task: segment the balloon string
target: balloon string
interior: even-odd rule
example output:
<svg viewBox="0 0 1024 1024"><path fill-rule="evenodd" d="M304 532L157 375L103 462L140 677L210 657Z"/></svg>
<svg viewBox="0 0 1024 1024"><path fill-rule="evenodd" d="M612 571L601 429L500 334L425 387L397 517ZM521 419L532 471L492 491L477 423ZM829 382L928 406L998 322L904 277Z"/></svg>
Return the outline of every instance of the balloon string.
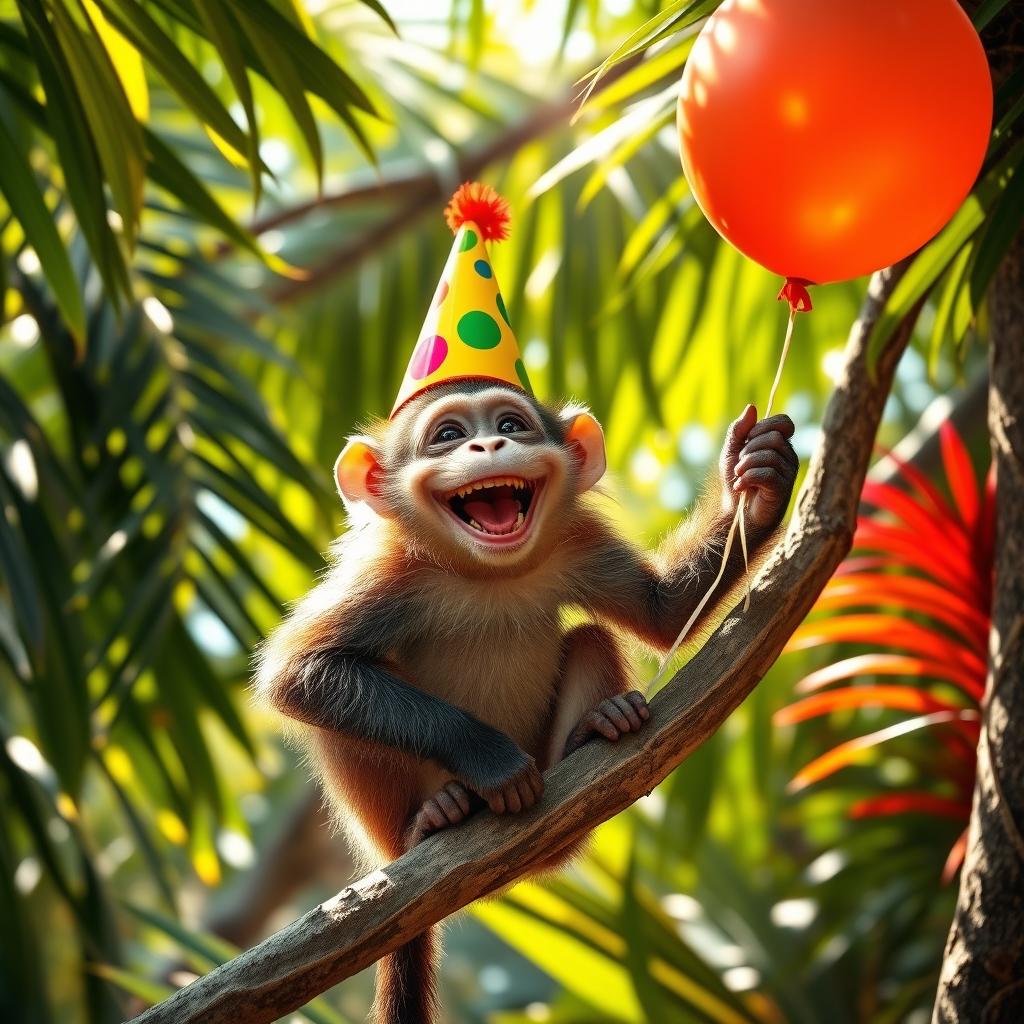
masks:
<svg viewBox="0 0 1024 1024"><path fill-rule="evenodd" d="M744 580L746 589L743 609L745 613L749 608L750 602L749 561L744 516L747 492L742 492L726 538L717 575L684 625L661 662L651 685L657 685L662 679L668 666L719 585L724 575L738 527L744 564ZM769 416L773 407L790 347L794 331L796 312L801 311L796 303L791 302L783 346L765 412L765 417Z"/></svg>
<svg viewBox="0 0 1024 1024"><path fill-rule="evenodd" d="M791 305L781 354L773 384L769 396L765 412L765 418L771 414L777 392L780 385L783 370L789 351L794 331L795 319L798 307Z"/></svg>

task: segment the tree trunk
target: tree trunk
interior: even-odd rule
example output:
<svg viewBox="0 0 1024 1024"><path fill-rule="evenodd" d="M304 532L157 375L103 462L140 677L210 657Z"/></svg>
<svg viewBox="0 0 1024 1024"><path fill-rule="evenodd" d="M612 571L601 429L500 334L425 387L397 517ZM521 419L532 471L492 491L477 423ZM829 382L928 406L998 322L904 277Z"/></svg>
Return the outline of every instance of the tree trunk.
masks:
<svg viewBox="0 0 1024 1024"><path fill-rule="evenodd" d="M947 944L933 1020L937 1024L1018 1024L1024 1020L1024 730L1024 236L1018 235L999 271L990 294L991 333L989 423L997 486L995 579L989 665L968 844L956 910Z"/></svg>

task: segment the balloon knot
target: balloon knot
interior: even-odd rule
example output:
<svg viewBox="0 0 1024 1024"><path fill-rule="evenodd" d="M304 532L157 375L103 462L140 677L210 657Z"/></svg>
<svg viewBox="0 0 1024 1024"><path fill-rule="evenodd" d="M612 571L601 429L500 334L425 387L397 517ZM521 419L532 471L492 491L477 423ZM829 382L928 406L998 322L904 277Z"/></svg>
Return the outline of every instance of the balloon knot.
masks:
<svg viewBox="0 0 1024 1024"><path fill-rule="evenodd" d="M789 304L792 312L809 312L814 308L807 288L815 283L803 278L788 277L777 296L778 300L786 300Z"/></svg>

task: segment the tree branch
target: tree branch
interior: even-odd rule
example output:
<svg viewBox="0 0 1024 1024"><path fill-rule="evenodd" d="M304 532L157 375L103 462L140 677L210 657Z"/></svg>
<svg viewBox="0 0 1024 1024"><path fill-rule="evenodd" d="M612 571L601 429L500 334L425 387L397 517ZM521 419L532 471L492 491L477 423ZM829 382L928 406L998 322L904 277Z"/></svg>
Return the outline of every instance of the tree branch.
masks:
<svg viewBox="0 0 1024 1024"><path fill-rule="evenodd" d="M533 811L507 818L482 813L459 828L439 833L387 867L369 875L287 927L139 1016L136 1024L264 1024L285 1015L479 897L508 886L544 860L649 792L720 727L768 670L851 545L859 496L896 364L911 334L916 309L889 341L872 376L866 365L867 341L880 312L905 264L876 275L847 345L844 372L825 413L821 446L812 461L788 532L757 579L752 607L745 615L733 609L703 648L651 701L651 718L645 729L614 744L592 741L547 774L545 798Z"/></svg>
<svg viewBox="0 0 1024 1024"><path fill-rule="evenodd" d="M301 278L285 282L272 293L272 301L279 305L300 300L318 291L406 231L411 223L436 210L460 181L478 178L488 166L510 158L531 142L566 124L579 107L576 90L570 90L554 101L541 105L522 120L504 130L482 147L457 154L450 178L432 168L400 179L379 181L331 195L324 195L268 216L250 227L254 234L283 226L314 211L360 205L382 200L403 200L382 221L376 222L367 230L344 242ZM596 93L607 88L635 66L639 58L633 58L611 68L595 89Z"/></svg>

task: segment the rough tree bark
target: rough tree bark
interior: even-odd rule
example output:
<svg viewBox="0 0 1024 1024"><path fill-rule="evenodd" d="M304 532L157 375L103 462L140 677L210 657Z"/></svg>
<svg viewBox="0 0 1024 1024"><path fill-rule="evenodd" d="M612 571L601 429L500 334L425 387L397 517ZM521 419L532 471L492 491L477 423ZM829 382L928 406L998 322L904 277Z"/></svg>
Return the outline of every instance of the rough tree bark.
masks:
<svg viewBox="0 0 1024 1024"><path fill-rule="evenodd" d="M588 744L548 773L546 793L538 808L510 818L482 813L458 828L434 836L392 864L355 884L264 941L137 1017L137 1024L265 1024L290 1012L475 899L509 885L541 861L647 793L713 733L752 690L777 657L850 547L862 485L895 366L910 336L914 315L907 319L886 346L872 375L866 364L867 341L881 309L905 266L875 275L845 352L845 369L824 417L821 444L810 464L792 523L755 583L753 604L745 615L733 610L699 652L653 699L648 727L612 745L600 740Z"/></svg>
<svg viewBox="0 0 1024 1024"><path fill-rule="evenodd" d="M993 283L989 301L991 325L989 424L997 485L995 579L989 665L969 836L956 910L946 949L933 1020L936 1024L1014 1024L1024 1021L1024 236L1018 235Z"/></svg>
<svg viewBox="0 0 1024 1024"><path fill-rule="evenodd" d="M1024 743L1024 405L1024 237L1019 231L991 286L989 294L990 338L989 430L997 485L995 572L989 662L970 827L957 904L946 947L932 1024L1017 1024L1024 1019ZM1009 3L983 34L996 87L1005 82L1019 61L1024 34L1024 5ZM970 14L978 8L978 0L960 0Z"/></svg>

